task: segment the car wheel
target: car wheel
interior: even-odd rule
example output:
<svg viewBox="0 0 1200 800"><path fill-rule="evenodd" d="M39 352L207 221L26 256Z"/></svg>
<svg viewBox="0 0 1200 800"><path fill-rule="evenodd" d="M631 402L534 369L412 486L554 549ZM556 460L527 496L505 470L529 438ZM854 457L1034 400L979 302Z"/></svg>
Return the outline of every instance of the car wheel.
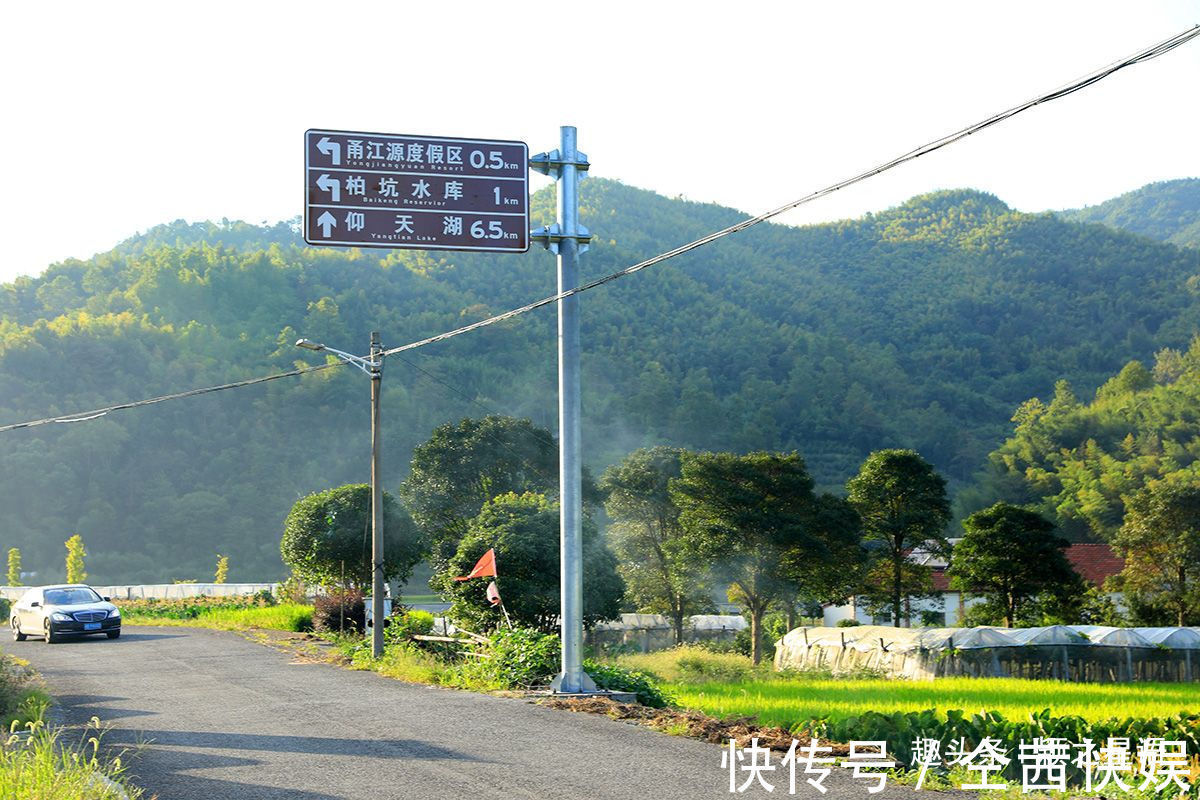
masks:
<svg viewBox="0 0 1200 800"><path fill-rule="evenodd" d="M12 633L14 641L24 641L27 639L27 635L21 632L18 618L15 616L11 619Z"/></svg>
<svg viewBox="0 0 1200 800"><path fill-rule="evenodd" d="M60 637L53 632L53 628L50 621L46 619L44 632L45 642L48 644L58 643L60 641Z"/></svg>
<svg viewBox="0 0 1200 800"><path fill-rule="evenodd" d="M105 633L109 639L118 639L121 634L120 630L113 631L109 631Z"/></svg>

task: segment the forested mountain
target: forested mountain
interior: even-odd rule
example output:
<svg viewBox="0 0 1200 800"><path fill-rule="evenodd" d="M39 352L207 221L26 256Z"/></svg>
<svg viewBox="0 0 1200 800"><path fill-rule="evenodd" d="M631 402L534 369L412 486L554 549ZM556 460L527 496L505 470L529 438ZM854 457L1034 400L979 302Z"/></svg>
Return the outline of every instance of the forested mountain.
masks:
<svg viewBox="0 0 1200 800"><path fill-rule="evenodd" d="M1151 369L1136 359L1099 387L1093 398L1080 399L1068 381L1058 381L1048 402L1035 397L1022 404L1016 412L1012 435L990 456L987 474L979 489L969 491L982 506L997 498L1037 506L1071 538L1111 541L1124 521L1126 499L1155 481L1193 485L1200 479L1200 337L1195 337L1186 349L1165 348L1157 353Z"/></svg>
<svg viewBox="0 0 1200 800"><path fill-rule="evenodd" d="M1181 246L1200 247L1200 177L1152 183L1097 205L1061 212L1064 218L1072 221L1099 223Z"/></svg>
<svg viewBox="0 0 1200 800"><path fill-rule="evenodd" d="M1014 211L990 194L963 190L933 193L861 219L802 228L766 224L583 295L585 449L595 474L639 445L671 444L694 448L799 450L822 488L839 488L871 449L915 447L959 488L969 482L1006 434L1014 408L1066 377L1085 392L1132 358L1147 358L1164 346L1184 346L1200 325L1200 254L1103 227ZM92 259L55 264L40 277L0 286L0 425L272 372L320 358L291 344L301 336L362 353L374 328L396 346L555 292L554 258L544 251L510 255L306 248L289 225L222 224L160 226ZM279 577L278 542L284 515L303 493L368 477L368 381L354 369L342 369L108 415L102 419L0 433L0 547L21 546L27 568L61 571L63 540L79 531L90 549L89 570L97 581L207 578L219 552L231 556L230 580ZM552 430L556 424L555 315L550 308L389 361L384 380L385 466L389 490L404 478L411 450L442 422L494 412L528 416ZM733 209L674 200L604 179L583 183L583 220L597 237L582 263L586 278L605 274L743 218ZM548 222L554 195L544 190L533 197L534 217Z"/></svg>

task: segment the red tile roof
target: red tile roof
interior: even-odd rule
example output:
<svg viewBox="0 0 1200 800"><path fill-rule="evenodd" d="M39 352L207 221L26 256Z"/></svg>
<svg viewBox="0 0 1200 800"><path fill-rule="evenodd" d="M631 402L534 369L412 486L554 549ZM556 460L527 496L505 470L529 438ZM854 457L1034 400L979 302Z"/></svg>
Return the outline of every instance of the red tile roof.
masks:
<svg viewBox="0 0 1200 800"><path fill-rule="evenodd" d="M931 575L932 585L935 592L945 592L950 590L949 583L949 577L945 571L945 567L936 567L932 569Z"/></svg>
<svg viewBox="0 0 1200 800"><path fill-rule="evenodd" d="M1122 571L1125 561L1107 544L1082 543L1070 545L1065 552L1067 559L1082 578L1096 586L1101 586L1107 578ZM931 576L933 589L938 592L950 591L949 580L944 567L933 567Z"/></svg>
<svg viewBox="0 0 1200 800"><path fill-rule="evenodd" d="M1106 579L1122 571L1125 563L1109 544L1082 543L1069 545L1065 553L1074 568L1085 580L1100 587Z"/></svg>

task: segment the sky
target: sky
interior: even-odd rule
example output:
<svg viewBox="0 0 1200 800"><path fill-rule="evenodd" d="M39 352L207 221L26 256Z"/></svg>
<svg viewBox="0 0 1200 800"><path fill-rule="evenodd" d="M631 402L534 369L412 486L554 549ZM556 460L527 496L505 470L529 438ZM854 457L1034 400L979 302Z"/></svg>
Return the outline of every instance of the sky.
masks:
<svg viewBox="0 0 1200 800"><path fill-rule="evenodd" d="M303 131L316 128L526 141L532 154L558 146L559 125L575 125L594 174L674 196L760 213L1074 79L1199 23L1200 2L790 2L434 2L172 2L53 2L10 4L0 36L0 69L6 77L0 143L7 174L0 215L7 230L0 280L41 273L50 263L103 251L135 233L174 219L273 222L302 214ZM1156 180L1200 176L1199 39L1155 61L1129 68L1087 89L778 219L796 225L860 216L934 189L968 187L990 191L1015 208L1034 211L1091 205ZM532 190L549 182L535 174Z"/></svg>

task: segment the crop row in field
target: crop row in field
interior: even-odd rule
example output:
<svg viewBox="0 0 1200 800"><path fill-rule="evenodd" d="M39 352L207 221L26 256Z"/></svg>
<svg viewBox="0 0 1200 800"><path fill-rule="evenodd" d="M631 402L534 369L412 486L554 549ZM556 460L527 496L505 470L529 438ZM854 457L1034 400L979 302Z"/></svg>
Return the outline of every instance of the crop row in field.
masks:
<svg viewBox="0 0 1200 800"><path fill-rule="evenodd" d="M776 673L768 666L755 667L741 655L712 653L696 647L682 647L651 654L621 656L621 664L659 676L679 705L717 716L755 716L764 724L792 727L816 720L837 720L872 712L888 714L936 709L943 717L949 709L966 713L997 712L1012 720L1048 709L1054 717L1078 716L1090 721L1133 718L1146 719L1200 711L1200 683L1091 684L1019 679L953 677L924 682L877 678L849 679L817 674Z"/></svg>
<svg viewBox="0 0 1200 800"><path fill-rule="evenodd" d="M1080 716L1087 720L1164 717L1200 709L1200 686L1193 684L1084 684L1012 679L951 678L922 683L893 680L840 680L828 678L786 678L720 683L670 683L667 687L680 705L700 710L714 716L756 716L762 723L787 727L818 719L842 719L871 711L886 713L957 709L969 714L995 710L1013 720L1047 709L1054 716Z"/></svg>

